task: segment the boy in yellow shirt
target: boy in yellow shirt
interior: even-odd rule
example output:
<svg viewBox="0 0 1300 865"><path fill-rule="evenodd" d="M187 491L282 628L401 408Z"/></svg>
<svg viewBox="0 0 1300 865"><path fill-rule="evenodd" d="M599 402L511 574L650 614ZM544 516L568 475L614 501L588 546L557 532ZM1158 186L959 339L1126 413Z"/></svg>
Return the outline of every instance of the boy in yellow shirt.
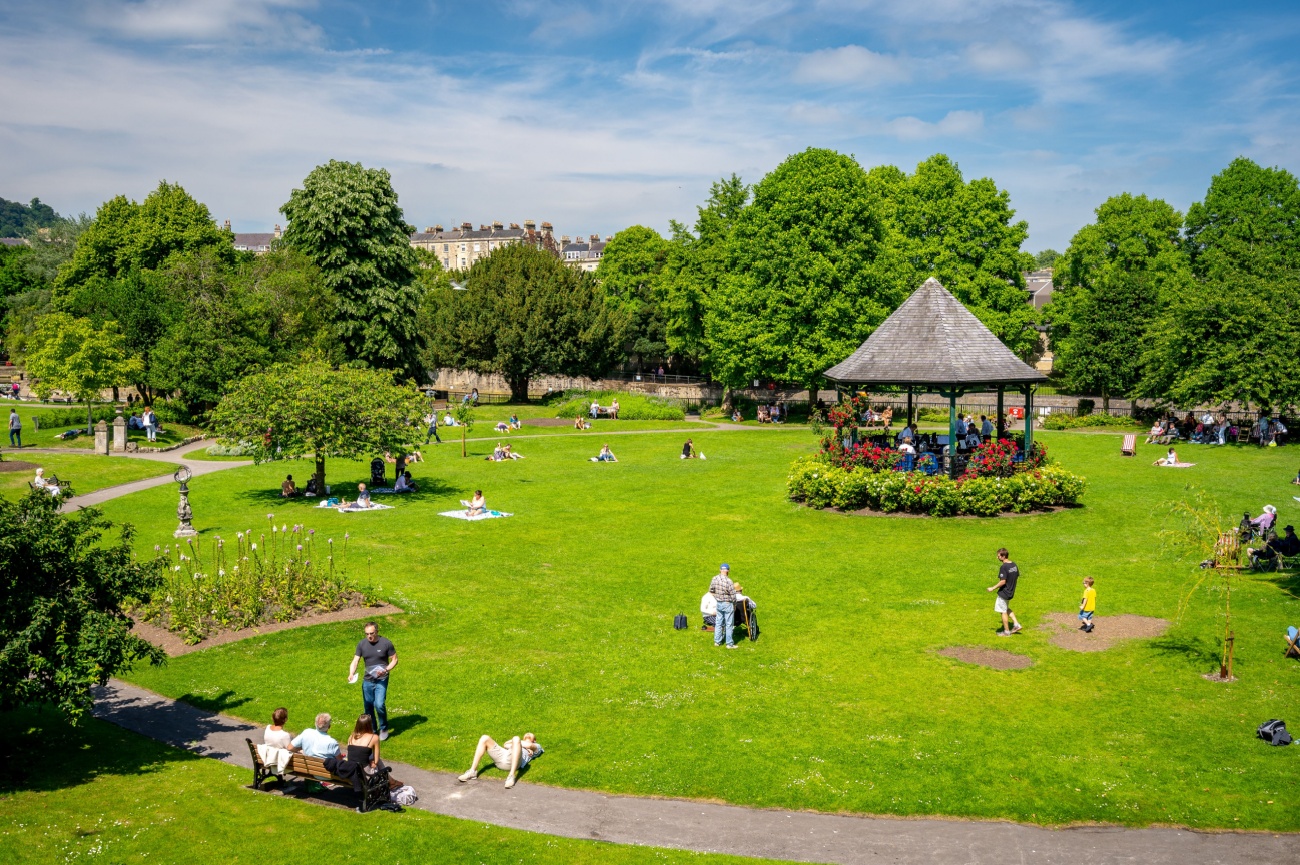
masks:
<svg viewBox="0 0 1300 865"><path fill-rule="evenodd" d="M1080 629L1087 633L1092 633L1094 626L1092 620L1096 604L1096 591L1094 587L1094 578L1086 577L1083 582L1084 590L1078 615L1080 622Z"/></svg>

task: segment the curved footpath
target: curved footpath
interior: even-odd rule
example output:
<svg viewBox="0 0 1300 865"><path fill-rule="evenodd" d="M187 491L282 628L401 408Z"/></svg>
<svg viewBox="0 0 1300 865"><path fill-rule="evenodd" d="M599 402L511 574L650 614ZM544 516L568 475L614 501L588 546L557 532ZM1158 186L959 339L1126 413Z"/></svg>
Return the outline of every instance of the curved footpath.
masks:
<svg viewBox="0 0 1300 865"><path fill-rule="evenodd" d="M415 788L420 798L416 808L468 820L522 830L574 838L804 862L835 863L902 863L920 865L969 865L1010 862L1169 865L1270 865L1300 861L1300 834L1244 833L1208 833L1166 828L1087 827L1052 829L1006 822L879 818L759 809L688 800L645 798L521 783L508 792L497 779L458 784L455 775L392 762L394 774ZM94 716L161 742L250 770L251 760L244 739L259 736L261 727L165 698L117 679L95 692ZM166 475L99 490L68 502L68 508L92 505L172 481ZM197 476L251 463L201 461L190 466ZM177 463L192 449L133 457Z"/></svg>

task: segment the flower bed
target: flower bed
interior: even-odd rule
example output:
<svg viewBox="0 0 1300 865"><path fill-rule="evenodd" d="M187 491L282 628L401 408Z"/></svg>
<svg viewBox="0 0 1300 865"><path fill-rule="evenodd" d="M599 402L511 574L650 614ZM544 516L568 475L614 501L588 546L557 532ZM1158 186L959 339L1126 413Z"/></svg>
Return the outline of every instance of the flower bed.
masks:
<svg viewBox="0 0 1300 865"><path fill-rule="evenodd" d="M875 471L834 466L821 454L795 460L788 479L788 494L791 499L816 508L834 507L843 510L871 509L886 512L926 513L935 516L971 515L993 516L1003 512L1021 513L1077 503L1086 486L1086 479L1055 465L1048 464L1015 473L1009 477L987 476L963 476L955 480L942 475L927 475L921 472Z"/></svg>
<svg viewBox="0 0 1300 865"><path fill-rule="evenodd" d="M276 526L271 515L270 540L265 533L254 536L251 531L238 533L232 554L227 552L224 539L214 538L208 545L190 540L154 549L170 561L164 572L164 584L152 597L133 606L131 612L139 619L179 634L187 644L194 644L213 632L245 628L265 623L290 621L312 612L325 612L367 604L367 599L345 574L347 534L339 550L343 562L336 569L334 540L329 538L318 551L313 531L300 525Z"/></svg>

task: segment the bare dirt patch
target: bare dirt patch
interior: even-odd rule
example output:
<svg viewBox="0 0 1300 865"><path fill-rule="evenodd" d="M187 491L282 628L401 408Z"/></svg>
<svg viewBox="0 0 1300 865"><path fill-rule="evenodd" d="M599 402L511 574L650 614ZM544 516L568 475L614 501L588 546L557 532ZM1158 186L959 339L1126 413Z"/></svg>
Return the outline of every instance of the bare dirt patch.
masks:
<svg viewBox="0 0 1300 865"><path fill-rule="evenodd" d="M1095 629L1089 634L1078 629L1077 613L1048 613L1040 628L1051 633L1050 642L1059 647L1080 652L1103 651L1125 640L1154 638L1163 635L1171 624L1164 619L1127 614L1106 617L1094 616Z"/></svg>
<svg viewBox="0 0 1300 865"><path fill-rule="evenodd" d="M5 460L0 462L0 472L10 472L33 471L37 468L37 464L35 464L19 460Z"/></svg>
<svg viewBox="0 0 1300 865"><path fill-rule="evenodd" d="M1022 669L1033 666L1034 662L1032 658L1009 651L970 646L952 646L939 650L938 654L964 662L999 670Z"/></svg>
<svg viewBox="0 0 1300 865"><path fill-rule="evenodd" d="M148 642L163 649L170 658L220 645L279 631L328 623L359 620L402 613L402 609L390 604L380 604L372 606L357 606L329 612L309 615L291 621L269 623L250 628L216 633L193 645L187 645L179 635L152 624L139 621L134 621L133 632Z"/></svg>

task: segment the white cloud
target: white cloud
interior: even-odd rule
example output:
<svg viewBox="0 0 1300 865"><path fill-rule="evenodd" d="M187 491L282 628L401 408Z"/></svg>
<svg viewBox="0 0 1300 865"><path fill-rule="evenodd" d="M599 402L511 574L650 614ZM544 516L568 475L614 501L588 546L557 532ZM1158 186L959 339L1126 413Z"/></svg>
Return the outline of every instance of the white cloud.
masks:
<svg viewBox="0 0 1300 865"><path fill-rule="evenodd" d="M969 136L980 131L984 124L984 117L982 112L959 110L949 112L937 122L927 122L911 116L896 118L883 125L884 130L902 140L909 141L922 140L943 137L960 137Z"/></svg>
<svg viewBox="0 0 1300 865"><path fill-rule="evenodd" d="M859 45L849 45L841 47L817 50L803 56L795 70L795 80L801 83L856 84L869 87L906 80L908 75L904 62L899 57L877 53Z"/></svg>
<svg viewBox="0 0 1300 865"><path fill-rule="evenodd" d="M146 40L175 40L205 42L243 42L290 41L300 45L317 43L322 36L319 28L309 23L294 11L316 6L315 0L115 0L97 0L87 8L87 19L91 24L122 36Z"/></svg>
<svg viewBox="0 0 1300 865"><path fill-rule="evenodd" d="M789 113L790 119L797 123L809 125L833 125L841 123L846 119L844 113L834 106L827 106L804 102L800 102L790 106Z"/></svg>

